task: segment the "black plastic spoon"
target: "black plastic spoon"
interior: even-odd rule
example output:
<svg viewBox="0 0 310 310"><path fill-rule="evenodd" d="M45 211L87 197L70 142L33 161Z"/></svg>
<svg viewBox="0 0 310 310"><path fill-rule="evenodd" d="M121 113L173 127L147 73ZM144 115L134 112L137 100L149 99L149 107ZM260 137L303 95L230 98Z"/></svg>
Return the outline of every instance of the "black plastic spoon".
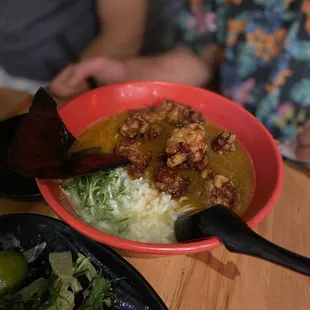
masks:
<svg viewBox="0 0 310 310"><path fill-rule="evenodd" d="M280 247L261 237L248 227L246 223L233 212L221 205L218 205L211 208L195 213L179 217L175 223L175 231L177 242L187 242L214 237L220 240L230 252L250 255L259 258L264 259L305 275L310 275L310 259L292 252Z"/></svg>

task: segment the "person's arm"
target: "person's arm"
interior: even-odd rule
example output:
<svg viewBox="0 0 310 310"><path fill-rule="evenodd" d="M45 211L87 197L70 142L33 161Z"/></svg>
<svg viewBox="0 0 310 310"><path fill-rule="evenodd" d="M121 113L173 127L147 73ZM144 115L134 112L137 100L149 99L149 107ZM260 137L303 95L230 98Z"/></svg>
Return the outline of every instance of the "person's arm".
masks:
<svg viewBox="0 0 310 310"><path fill-rule="evenodd" d="M104 84L118 83L127 81L148 80L165 81L188 84L195 86L202 86L208 81L210 72L208 65L204 62L195 54L188 49L184 48L177 48L173 50L157 56L137 57L120 61L103 58L96 58L88 60L76 65L72 68L68 82L72 85L77 85L87 77L92 76L96 78L99 83Z"/></svg>
<svg viewBox="0 0 310 310"><path fill-rule="evenodd" d="M208 66L203 62L201 58L186 48L178 48L159 56L134 58L124 61L124 69L125 73L123 79L124 81L139 80L152 80L173 82L186 84L196 86L202 86L207 83L210 77L210 72Z"/></svg>
<svg viewBox="0 0 310 310"><path fill-rule="evenodd" d="M142 45L145 26L147 13L148 0L97 0L97 11L100 27L100 33L96 39L81 53L81 59L84 59L99 56L103 56L111 58L116 58L120 59L135 56L139 51Z"/></svg>
<svg viewBox="0 0 310 310"><path fill-rule="evenodd" d="M307 121L303 127L303 128L302 132L298 135L297 140L297 148L296 153L298 160L305 162L310 163L310 121Z"/></svg>
<svg viewBox="0 0 310 310"><path fill-rule="evenodd" d="M126 60L114 60L103 57L99 57L83 61L75 65L70 66L59 75L50 85L51 91L61 97L70 97L87 90L86 78L92 76L101 84L108 84L128 81L147 80L167 81L187 84L195 86L203 86L208 82L212 73L212 64L207 63L188 49L184 48L177 48L161 55L152 57L136 57Z"/></svg>

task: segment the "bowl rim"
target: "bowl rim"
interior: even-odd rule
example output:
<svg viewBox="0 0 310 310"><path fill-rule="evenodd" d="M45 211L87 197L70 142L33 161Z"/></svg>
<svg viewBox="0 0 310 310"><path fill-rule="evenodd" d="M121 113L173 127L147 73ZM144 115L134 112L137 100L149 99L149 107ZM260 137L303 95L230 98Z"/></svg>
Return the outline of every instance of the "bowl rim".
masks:
<svg viewBox="0 0 310 310"><path fill-rule="evenodd" d="M164 255L185 254L190 254L199 252L208 251L223 244L218 239L214 238L195 242L172 244L160 244L146 243L128 240L111 235L98 230L81 221L75 217L58 202L49 189L46 181L37 179L36 181L43 197L56 214L65 222L77 231L98 242L117 248L133 252L148 254ZM264 125L254 116L239 105L228 99L220 95L204 89L187 85L176 83L153 81L137 81L135 82L128 82L109 85L102 87L109 88L114 88L128 86L150 86L154 85L165 86L171 86L194 90L200 92L210 92L215 99L217 97L225 100L227 105L234 105L234 108L247 115L262 130L269 141L275 154L277 169L278 167L278 176L275 188L267 203L246 223L252 228L261 222L274 206L280 195L282 189L284 178L284 167L281 155L276 142ZM76 98L67 103L59 109L60 115L62 110L66 109L75 103ZM96 89L76 97L79 98L88 97L90 93L95 93Z"/></svg>

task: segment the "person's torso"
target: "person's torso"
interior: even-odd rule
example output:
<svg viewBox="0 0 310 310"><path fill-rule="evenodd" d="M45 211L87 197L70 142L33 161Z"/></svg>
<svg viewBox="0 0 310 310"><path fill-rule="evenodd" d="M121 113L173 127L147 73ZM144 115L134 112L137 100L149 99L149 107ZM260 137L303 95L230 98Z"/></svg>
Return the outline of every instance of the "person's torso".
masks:
<svg viewBox="0 0 310 310"><path fill-rule="evenodd" d="M1 0L0 5L0 66L13 76L22 77L35 80L49 80L70 62L70 58L59 40L59 34L70 44L70 48L78 54L94 39L98 32L97 20L94 1L82 0L27 0L23 1L17 0Z"/></svg>
<svg viewBox="0 0 310 310"><path fill-rule="evenodd" d="M224 49L224 60L221 68L220 83L221 93L243 106L258 117L276 138L284 140L294 138L299 128L310 116L310 100L308 95L310 87L310 0L304 0L196 0L192 0L190 9L185 10L180 19L180 25L183 35L183 43L201 54L211 44L217 44Z"/></svg>
<svg viewBox="0 0 310 310"><path fill-rule="evenodd" d="M177 28L178 19L186 4L188 0L150 0L148 9L146 26L143 45L141 49L141 55L153 55L162 53L172 48L175 43L177 34L178 26Z"/></svg>

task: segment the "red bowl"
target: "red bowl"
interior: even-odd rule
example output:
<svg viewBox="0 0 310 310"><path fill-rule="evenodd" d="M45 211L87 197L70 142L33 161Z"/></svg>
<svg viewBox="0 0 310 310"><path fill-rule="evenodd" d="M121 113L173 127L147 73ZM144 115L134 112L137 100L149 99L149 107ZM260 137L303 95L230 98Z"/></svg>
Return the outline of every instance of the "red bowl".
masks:
<svg viewBox="0 0 310 310"><path fill-rule="evenodd" d="M84 94L68 103L59 110L60 115L73 135L77 137L88 127L101 118L130 109L146 107L163 98L172 99L192 107L201 112L206 119L234 132L247 151L252 161L256 176L256 186L253 198L246 212L243 217L247 222L249 226L253 227L263 220L275 204L280 194L283 181L283 166L281 156L275 141L262 124L253 116L236 104L214 93L201 89L183 85L159 82L134 82L103 87ZM114 247L130 251L148 254L186 254L207 251L222 244L216 239L212 239L184 244L155 244L136 242L123 239L104 233L86 224L77 217L70 203L61 192L58 182L49 180L37 180L38 186L44 198L58 216L76 230L94 240Z"/></svg>

